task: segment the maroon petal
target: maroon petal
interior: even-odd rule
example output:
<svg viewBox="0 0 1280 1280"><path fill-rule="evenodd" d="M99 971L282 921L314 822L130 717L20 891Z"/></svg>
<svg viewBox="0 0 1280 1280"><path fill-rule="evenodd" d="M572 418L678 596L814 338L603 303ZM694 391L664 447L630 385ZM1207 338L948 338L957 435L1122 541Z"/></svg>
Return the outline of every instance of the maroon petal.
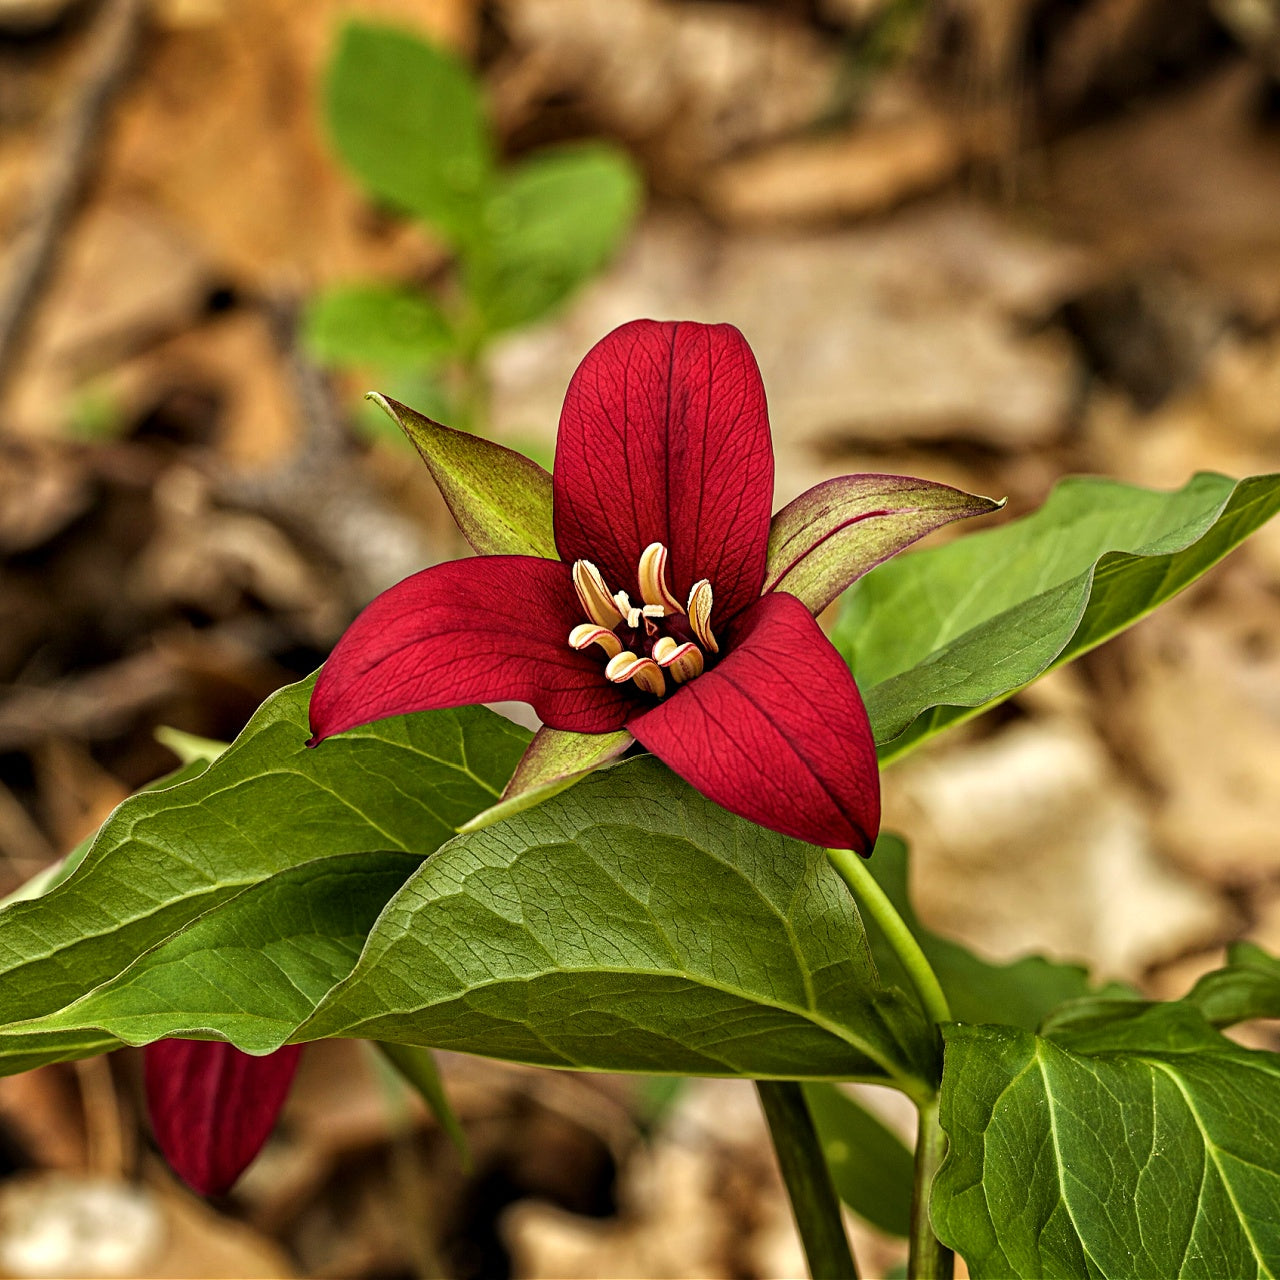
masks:
<svg viewBox="0 0 1280 1280"><path fill-rule="evenodd" d="M505 700L527 701L550 727L593 734L621 728L640 695L606 679L600 651L576 651L567 643L571 628L584 620L566 563L525 556L485 556L441 564L408 578L374 600L344 634L320 673L310 704L313 743L355 726L407 712Z"/></svg>
<svg viewBox="0 0 1280 1280"><path fill-rule="evenodd" d="M203 1195L222 1194L230 1188L258 1153L274 1126L294 1076L302 1046L293 1044L261 1058L249 1055L224 1042L173 1039L154 1042L144 1050L144 1073L147 1104L155 1139L174 1171L192 1188Z"/></svg>
<svg viewBox="0 0 1280 1280"><path fill-rule="evenodd" d="M824 847L851 848L866 856L872 849L880 823L879 778L874 742L862 701L850 671L801 601L777 591L759 600L738 622L729 637L731 650L721 661L656 708L630 721L627 727L639 741L697 789L723 807L764 826Z"/></svg>
<svg viewBox="0 0 1280 1280"><path fill-rule="evenodd" d="M599 566L613 590L624 589L637 599L636 572L641 552L655 540L668 546L674 594L683 601L694 583L704 577L712 581L716 620L727 620L761 594L773 490L773 460L764 389L754 357L741 333L733 326L639 320L612 331L587 354L570 383L561 416L554 469L554 523L558 551L566 562L587 558Z"/></svg>

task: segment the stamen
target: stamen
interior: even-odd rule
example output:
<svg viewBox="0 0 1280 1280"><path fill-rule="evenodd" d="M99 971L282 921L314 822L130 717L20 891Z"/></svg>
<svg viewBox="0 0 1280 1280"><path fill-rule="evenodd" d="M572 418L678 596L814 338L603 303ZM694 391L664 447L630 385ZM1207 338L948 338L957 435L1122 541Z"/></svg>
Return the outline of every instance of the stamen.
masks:
<svg viewBox="0 0 1280 1280"><path fill-rule="evenodd" d="M622 651L622 643L612 630L590 623L584 623L573 628L568 638L570 646L577 650L583 650L594 644L598 644L611 659Z"/></svg>
<svg viewBox="0 0 1280 1280"><path fill-rule="evenodd" d="M629 650L623 650L611 658L605 668L605 675L611 681L617 683L623 683L630 679L629 668L638 661L637 655Z"/></svg>
<svg viewBox="0 0 1280 1280"><path fill-rule="evenodd" d="M713 592L709 580L703 579L693 585L690 593L687 611L691 627L703 647L711 653L719 653L718 645L710 626L710 620L713 603Z"/></svg>
<svg viewBox="0 0 1280 1280"><path fill-rule="evenodd" d="M702 651L692 642L679 643L670 636L664 636L655 643L652 652L653 658L661 668L665 669L679 685L702 673L705 665Z"/></svg>
<svg viewBox="0 0 1280 1280"><path fill-rule="evenodd" d="M638 575L641 595L647 606L661 609L660 613L650 616L666 616L670 614L683 612L679 603L670 590L667 574L669 555L663 543L655 542L648 545L640 557Z"/></svg>
<svg viewBox="0 0 1280 1280"><path fill-rule="evenodd" d="M660 698L666 693L665 680L661 669L651 658L640 657L629 651L624 651L611 659L604 670L606 675L613 683L624 683L631 679L642 690Z"/></svg>
<svg viewBox="0 0 1280 1280"><path fill-rule="evenodd" d="M612 630L623 620L623 613L618 610L597 567L587 560L577 560L572 569L573 583L584 612L589 619L600 627Z"/></svg>

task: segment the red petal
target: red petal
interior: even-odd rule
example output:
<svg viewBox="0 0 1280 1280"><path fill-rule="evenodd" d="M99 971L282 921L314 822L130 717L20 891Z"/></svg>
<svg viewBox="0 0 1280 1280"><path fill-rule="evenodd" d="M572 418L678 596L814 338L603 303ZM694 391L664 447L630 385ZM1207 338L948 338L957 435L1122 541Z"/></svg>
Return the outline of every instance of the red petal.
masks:
<svg viewBox="0 0 1280 1280"><path fill-rule="evenodd" d="M145 1092L154 1135L169 1164L188 1185L205 1196L228 1191L258 1153L274 1126L297 1068L302 1045L290 1045L264 1057L253 1057L224 1042L173 1039L154 1042L144 1050Z"/></svg>
<svg viewBox="0 0 1280 1280"><path fill-rule="evenodd" d="M561 416L554 469L554 520L557 546L563 560L589 559L601 569L612 590L625 589L638 600L636 573L641 552L655 540L668 547L674 594L683 602L695 581L706 576L713 585L716 621L724 622L759 596L762 587L773 489L773 460L764 389L754 357L741 333L732 326L640 320L612 331L587 354L570 383Z"/></svg>
<svg viewBox="0 0 1280 1280"><path fill-rule="evenodd" d="M874 740L853 676L801 601L782 592L763 597L739 620L729 637L731 651L715 666L686 684L666 702L629 722L628 729L645 746L701 792L725 808L759 824L818 845L871 852L880 824L879 779Z"/></svg>
<svg viewBox="0 0 1280 1280"><path fill-rule="evenodd" d="M346 631L320 673L309 708L315 741L361 724L408 712L504 700L526 701L553 728L592 733L620 729L639 696L605 679L601 652L577 652L567 643L571 628L584 620L566 563L525 556L485 556L441 564L412 576L377 597Z"/></svg>

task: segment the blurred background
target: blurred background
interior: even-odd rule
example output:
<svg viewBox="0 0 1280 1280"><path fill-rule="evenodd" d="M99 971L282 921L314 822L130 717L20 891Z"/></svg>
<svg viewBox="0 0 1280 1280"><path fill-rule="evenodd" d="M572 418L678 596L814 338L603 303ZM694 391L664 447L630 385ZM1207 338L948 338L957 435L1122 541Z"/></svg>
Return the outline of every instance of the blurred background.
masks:
<svg viewBox="0 0 1280 1280"><path fill-rule="evenodd" d="M1203 467L1240 475L1280 468L1280 3L1272 0L423 0L0 0L0 895L75 847L131 791L176 767L159 726L226 741L268 692L313 670L362 604L406 573L464 550L422 466L359 396L373 386L548 461L567 377L596 338L636 315L734 322L753 345L765 377L778 456L777 506L826 476L861 470L913 473L1008 499L1009 518L1034 509L1061 475L1086 471L1172 488ZM470 1174L430 1121L355 1043L309 1052L280 1132L229 1201L208 1207L177 1188L149 1147L129 1053L0 1080L0 1275L156 1276L767 1277L801 1274L802 1262L749 1084L580 1077L446 1057L442 1067L476 1152ZM1175 997L1241 936L1280 949L1280 527L1269 528L1148 622L886 774L887 825L912 839L918 907L929 924L998 959L1037 949ZM866 1275L889 1274L906 1252L894 1239L853 1224ZM472 200L479 170L496 173L501 197L480 209ZM891 1125L909 1122L890 1097L870 1099Z"/></svg>

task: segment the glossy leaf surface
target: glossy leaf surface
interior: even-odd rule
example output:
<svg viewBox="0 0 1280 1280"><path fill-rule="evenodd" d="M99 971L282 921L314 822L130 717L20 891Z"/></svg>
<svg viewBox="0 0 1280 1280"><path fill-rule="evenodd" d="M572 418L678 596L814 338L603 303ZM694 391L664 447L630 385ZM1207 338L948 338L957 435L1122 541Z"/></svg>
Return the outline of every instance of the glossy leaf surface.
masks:
<svg viewBox="0 0 1280 1280"><path fill-rule="evenodd" d="M479 1053L542 1065L600 1070L793 1078L921 1079L934 1071L930 1033L904 996L880 987L856 910L821 851L728 816L650 758L624 762L497 826L459 836L423 865L382 914L352 975L334 991L299 1037L358 1036Z"/></svg>
<svg viewBox="0 0 1280 1280"><path fill-rule="evenodd" d="M260 708L236 742L199 776L178 786L138 795L125 802L108 820L75 874L40 900L16 903L0 913L0 1019L14 1027L0 1037L6 1070L22 1070L42 1047L51 1056L68 1056L70 1046L86 1042L78 1032L33 1039L31 1019L54 1014L102 983L110 982L149 949L249 888L320 857L378 851L425 856L497 796L528 741L527 731L480 707L438 712L384 722L350 733L321 752L305 749L310 680L278 692Z"/></svg>
<svg viewBox="0 0 1280 1280"><path fill-rule="evenodd" d="M974 1278L1074 1276L1137 1280L1153 1277L1270 1277L1280 1273L1280 1154L1274 1137L1280 1130L1280 1056L1242 1048L1218 1034L1192 1007L1159 1006L1050 1041L1007 1027L953 1025L947 1028L941 1119L950 1141L949 1154L934 1184L930 1213L939 1236L963 1255Z"/></svg>
<svg viewBox="0 0 1280 1280"><path fill-rule="evenodd" d="M1046 671L1077 656L1128 627L1196 579L1280 510L1280 475L1259 476L1240 481L1203 472L1178 491L1166 493L1097 478L1071 478L1059 484L1039 511L999 528L975 533L947 545L898 557L869 573L851 591L832 639L851 663L863 694L883 760L894 759L949 726L998 703Z"/></svg>

